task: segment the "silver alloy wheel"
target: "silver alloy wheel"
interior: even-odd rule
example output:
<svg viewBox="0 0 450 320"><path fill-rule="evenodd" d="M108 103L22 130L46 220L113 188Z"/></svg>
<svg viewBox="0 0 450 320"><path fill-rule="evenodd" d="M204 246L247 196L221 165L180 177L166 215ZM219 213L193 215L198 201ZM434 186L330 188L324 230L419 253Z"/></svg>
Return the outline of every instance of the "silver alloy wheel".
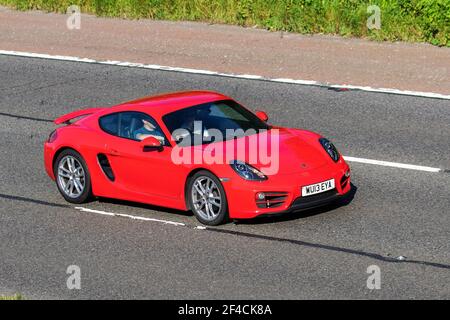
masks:
<svg viewBox="0 0 450 320"><path fill-rule="evenodd" d="M68 197L73 198L78 198L83 192L85 188L86 179L84 170L80 162L74 157L70 155L66 155L59 163L58 168L58 183L61 189Z"/></svg>
<svg viewBox="0 0 450 320"><path fill-rule="evenodd" d="M205 220L209 221L213 221L219 214L221 212L222 204L221 192L216 184L211 178L205 176L201 176L196 179L192 185L191 193L192 201L194 208L193 208L198 215Z"/></svg>

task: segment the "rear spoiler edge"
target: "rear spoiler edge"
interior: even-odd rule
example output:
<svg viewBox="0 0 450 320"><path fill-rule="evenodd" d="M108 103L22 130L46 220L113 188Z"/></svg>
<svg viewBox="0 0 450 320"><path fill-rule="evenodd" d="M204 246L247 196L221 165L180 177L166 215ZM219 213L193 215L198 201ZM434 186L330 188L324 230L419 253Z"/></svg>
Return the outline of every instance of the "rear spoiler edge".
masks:
<svg viewBox="0 0 450 320"><path fill-rule="evenodd" d="M105 108L87 108L89 109L78 110L64 115L59 117L54 120L54 124L59 125L65 123L69 123L70 120L83 116L95 113L100 111L104 109Z"/></svg>

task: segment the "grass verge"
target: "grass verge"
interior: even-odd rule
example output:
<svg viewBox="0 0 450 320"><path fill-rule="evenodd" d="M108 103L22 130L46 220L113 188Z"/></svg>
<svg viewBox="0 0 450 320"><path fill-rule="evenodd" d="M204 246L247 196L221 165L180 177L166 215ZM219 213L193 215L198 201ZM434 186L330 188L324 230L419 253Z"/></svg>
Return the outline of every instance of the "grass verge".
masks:
<svg viewBox="0 0 450 320"><path fill-rule="evenodd" d="M0 295L0 301L3 300L25 300L23 296L20 294L17 294L9 296Z"/></svg>
<svg viewBox="0 0 450 320"><path fill-rule="evenodd" d="M276 31L280 30L305 34L312 34L317 33L359 37L378 40L418 42L428 42L435 45L450 47L450 0L444 0L283 0L0 0L0 4L20 10L38 9L51 12L65 13L69 5L78 5L83 12L103 16L131 19L147 18L165 20L182 20L232 24L244 26L254 26ZM368 12L369 5L376 5L380 8L381 28L369 30L367 26L367 20L374 12Z"/></svg>

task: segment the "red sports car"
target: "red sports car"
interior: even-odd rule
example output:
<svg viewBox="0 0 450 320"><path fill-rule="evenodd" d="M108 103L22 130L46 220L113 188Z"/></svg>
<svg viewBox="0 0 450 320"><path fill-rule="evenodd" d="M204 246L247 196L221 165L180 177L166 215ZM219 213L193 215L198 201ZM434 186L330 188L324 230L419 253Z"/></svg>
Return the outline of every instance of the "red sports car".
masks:
<svg viewBox="0 0 450 320"><path fill-rule="evenodd" d="M310 131L273 126L267 123L268 117L263 111L252 113L232 99L221 94L207 91L190 91L143 98L111 107L85 109L62 116L54 121L56 125L65 124L52 132L44 145L44 160L47 173L55 181L62 196L70 203L82 203L93 197L106 197L139 202L183 210L192 210L199 221L208 225L217 225L231 219L252 218L258 216L301 210L319 206L332 202L350 191L350 169L333 144L328 140Z"/></svg>

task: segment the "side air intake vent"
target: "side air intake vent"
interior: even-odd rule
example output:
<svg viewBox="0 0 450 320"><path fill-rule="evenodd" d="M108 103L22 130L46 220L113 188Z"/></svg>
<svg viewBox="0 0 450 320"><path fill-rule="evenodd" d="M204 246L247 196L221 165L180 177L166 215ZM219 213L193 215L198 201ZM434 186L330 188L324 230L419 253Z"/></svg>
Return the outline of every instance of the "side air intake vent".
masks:
<svg viewBox="0 0 450 320"><path fill-rule="evenodd" d="M97 158L98 160L98 162L102 170L107 177L110 181L114 181L115 179L115 177L111 167L108 159L106 155L104 154L98 154Z"/></svg>

